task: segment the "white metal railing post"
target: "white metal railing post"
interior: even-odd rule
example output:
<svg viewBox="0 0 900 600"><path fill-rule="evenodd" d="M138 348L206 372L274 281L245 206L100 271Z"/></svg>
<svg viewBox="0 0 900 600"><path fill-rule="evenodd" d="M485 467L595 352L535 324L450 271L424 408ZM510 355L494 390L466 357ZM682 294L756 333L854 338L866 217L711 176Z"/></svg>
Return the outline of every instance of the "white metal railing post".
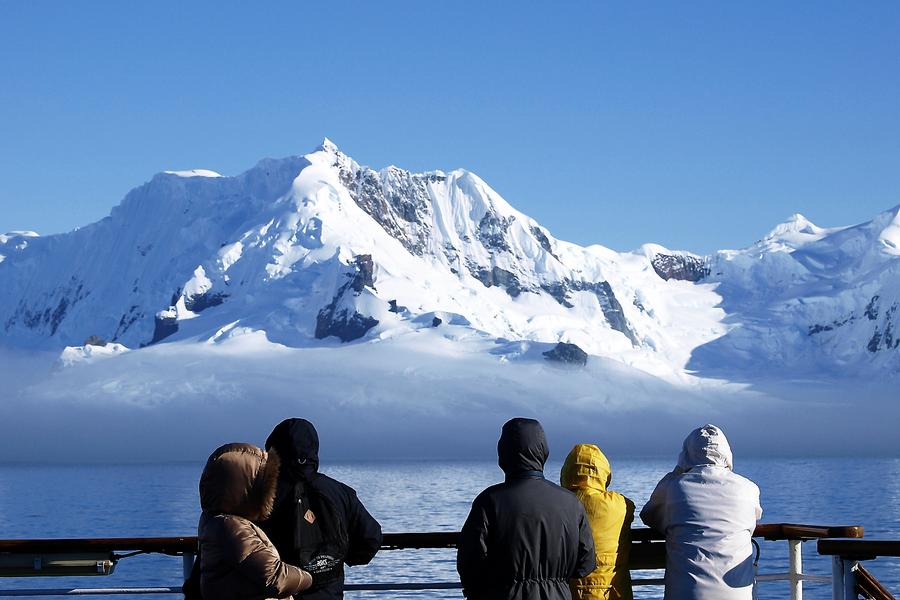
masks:
<svg viewBox="0 0 900 600"><path fill-rule="evenodd" d="M832 600L843 600L844 595L843 576L843 566L841 558L836 555L832 557Z"/></svg>
<svg viewBox="0 0 900 600"><path fill-rule="evenodd" d="M802 540L796 540L788 539L789 555L789 571L791 590L791 600L802 600L803 596L802 567Z"/></svg>
<svg viewBox="0 0 900 600"><path fill-rule="evenodd" d="M842 559L842 565L844 589L844 600L857 600L855 569L858 562L851 560Z"/></svg>
<svg viewBox="0 0 900 600"><path fill-rule="evenodd" d="M184 581L187 581L191 574L193 567L195 556L195 554L191 552L186 552L182 554L183 562L183 567Z"/></svg>

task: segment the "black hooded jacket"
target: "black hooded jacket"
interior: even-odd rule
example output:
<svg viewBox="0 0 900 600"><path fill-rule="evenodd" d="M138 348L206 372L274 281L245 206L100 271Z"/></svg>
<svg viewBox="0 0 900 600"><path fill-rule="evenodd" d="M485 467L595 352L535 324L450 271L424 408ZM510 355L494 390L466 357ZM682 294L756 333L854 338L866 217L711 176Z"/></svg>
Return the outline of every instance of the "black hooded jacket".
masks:
<svg viewBox="0 0 900 600"><path fill-rule="evenodd" d="M291 562L295 558L294 537L295 526L294 493L295 483L301 481L329 500L343 521L349 538L349 548L343 562L349 565L361 565L369 563L380 548L382 540L381 526L368 512L351 487L318 472L319 462L318 456L319 442L318 435L312 423L304 419L295 418L283 421L272 431L265 444L267 450L275 449L281 458L281 469L274 511L262 527L286 561ZM324 587L294 596L306 600L329 600L343 597L344 578L342 573L339 579Z"/></svg>
<svg viewBox="0 0 900 600"><path fill-rule="evenodd" d="M473 600L554 600L571 599L569 580L586 576L596 567L592 533L581 502L570 492L544 479L543 467L549 455L545 434L539 422L531 419L516 418L504 424L498 446L499 464L506 476L505 482L487 488L474 500L471 511L463 527L458 550L457 567L466 597Z"/></svg>

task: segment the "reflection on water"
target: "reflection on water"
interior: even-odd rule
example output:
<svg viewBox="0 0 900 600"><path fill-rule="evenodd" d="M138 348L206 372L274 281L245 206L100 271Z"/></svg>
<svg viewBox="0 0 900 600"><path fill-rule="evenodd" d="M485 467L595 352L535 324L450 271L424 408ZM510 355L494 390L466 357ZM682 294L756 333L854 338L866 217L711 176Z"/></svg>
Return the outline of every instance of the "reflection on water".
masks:
<svg viewBox="0 0 900 600"><path fill-rule="evenodd" d="M163 464L131 466L0 466L0 538L168 536L194 534L198 514L197 483L202 464ZM868 538L900 538L900 459L788 459L742 460L738 457L736 470L760 484L765 521L828 524L864 524ZM413 531L458 531L476 494L502 477L495 464L480 462L416 462L325 464L323 470L357 489L360 497L388 532ZM455 552L447 550L383 551L369 566L348 569L349 582L455 581ZM1 587L120 586L170 586L181 578L181 560L151 555L121 561L113 578L10 579L0 582ZM672 460L642 459L614 460L613 488L632 498L640 508L659 478L672 467ZM762 542L761 573L786 570L787 550L785 543ZM900 591L900 561L881 559L866 565L895 592ZM814 543L804 544L805 569L809 572L830 574L829 560L816 556ZM412 592L387 594L357 593L351 597L460 598L459 592ZM762 583L760 598L788 598L787 583ZM830 598L829 586L806 584L806 598ZM638 597L661 598L660 588L642 588ZM556 481L561 463L552 461L545 472Z"/></svg>

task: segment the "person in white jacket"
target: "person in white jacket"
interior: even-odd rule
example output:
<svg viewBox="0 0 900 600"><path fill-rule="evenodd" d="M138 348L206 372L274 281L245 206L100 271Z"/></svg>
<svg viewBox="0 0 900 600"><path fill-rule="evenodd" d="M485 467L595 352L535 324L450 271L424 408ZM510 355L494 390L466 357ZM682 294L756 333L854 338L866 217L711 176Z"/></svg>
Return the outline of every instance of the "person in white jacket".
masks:
<svg viewBox="0 0 900 600"><path fill-rule="evenodd" d="M723 432L715 425L706 425L695 430L685 439L677 467L659 482L640 514L644 524L664 534L666 542L665 600L751 600L754 578L752 534L762 513L759 497L759 488L751 481L733 472L733 459L731 450Z"/></svg>

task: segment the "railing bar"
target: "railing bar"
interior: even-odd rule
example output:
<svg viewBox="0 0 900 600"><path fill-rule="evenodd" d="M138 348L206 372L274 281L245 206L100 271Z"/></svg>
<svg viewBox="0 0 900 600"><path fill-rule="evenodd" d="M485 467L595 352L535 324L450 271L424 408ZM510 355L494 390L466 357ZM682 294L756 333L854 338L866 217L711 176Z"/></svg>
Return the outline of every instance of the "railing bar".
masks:
<svg viewBox="0 0 900 600"><path fill-rule="evenodd" d="M643 578L641 579L632 579L632 586L636 587L641 586L651 586L664 585L665 581L664 578Z"/></svg>
<svg viewBox="0 0 900 600"><path fill-rule="evenodd" d="M182 587L158 587L156 588L71 588L53 589L51 588L41 589L0 590L0 596L6 597L21 596L59 596L82 595L114 595L137 594L182 594Z"/></svg>
<svg viewBox="0 0 900 600"><path fill-rule="evenodd" d="M815 583L831 583L832 581L831 577L827 576L815 575L810 575L804 574L802 577L803 580Z"/></svg>
<svg viewBox="0 0 900 600"><path fill-rule="evenodd" d="M173 554L196 551L197 541L196 536L179 536L151 538L114 538L11 540L0 540L0 552L29 553L54 552L111 551L143 550L147 552ZM788 524L759 524L754 531L754 537L763 537L770 540L828 538L844 537L849 538L862 538L864 531L862 526L827 526ZM430 532L385 533L382 549L454 548L459 538L459 532ZM664 535L647 528L636 528L632 530L632 542L664 542Z"/></svg>
<svg viewBox="0 0 900 600"><path fill-rule="evenodd" d="M94 595L178 594L182 593L182 589L178 587L157 587L155 588L49 588L6 590L0 590L0 597L53 596ZM394 583L372 584L345 584L344 591L410 591L433 590L448 590L461 589L462 585L458 582L428 582L426 583ZM655 586L664 584L664 578L641 578L632 580L632 586Z"/></svg>
<svg viewBox="0 0 900 600"><path fill-rule="evenodd" d="M423 583L399 583L367 584L344 584L344 591L392 591L415 590L425 590L462 589L462 585L458 582L427 582Z"/></svg>
<svg viewBox="0 0 900 600"><path fill-rule="evenodd" d="M790 581L791 577L790 573L767 573L758 575L756 579L761 582L778 581ZM830 583L833 579L828 576L805 574L801 574L800 579L811 582L817 582Z"/></svg>

